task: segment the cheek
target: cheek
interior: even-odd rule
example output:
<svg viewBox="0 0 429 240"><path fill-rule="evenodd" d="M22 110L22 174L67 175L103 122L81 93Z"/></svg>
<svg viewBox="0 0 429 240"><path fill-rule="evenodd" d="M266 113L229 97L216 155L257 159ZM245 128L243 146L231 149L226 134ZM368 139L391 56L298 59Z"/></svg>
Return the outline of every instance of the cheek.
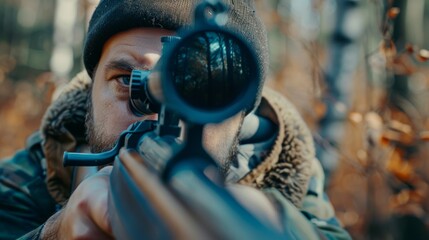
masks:
<svg viewBox="0 0 429 240"><path fill-rule="evenodd" d="M140 120L131 113L128 108L128 98L123 96L118 96L109 86L109 82L106 81L105 83L95 84L93 89L92 100L93 102L94 120L96 127L101 127L105 135L113 137L117 137L123 131L131 124L136 121Z"/></svg>

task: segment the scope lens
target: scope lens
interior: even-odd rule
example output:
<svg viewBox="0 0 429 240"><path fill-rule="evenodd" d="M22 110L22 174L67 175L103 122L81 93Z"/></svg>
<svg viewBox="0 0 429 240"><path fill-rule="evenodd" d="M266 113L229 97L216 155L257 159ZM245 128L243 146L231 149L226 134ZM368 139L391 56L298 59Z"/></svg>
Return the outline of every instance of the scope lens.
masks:
<svg viewBox="0 0 429 240"><path fill-rule="evenodd" d="M201 32L192 36L181 43L173 55L174 59L170 62L173 81L173 84L181 98L191 106L207 111L215 110L227 107L239 98L245 91L248 86L248 82L251 78L252 65L249 53L243 44L235 37L223 32L210 31L206 32Z"/></svg>

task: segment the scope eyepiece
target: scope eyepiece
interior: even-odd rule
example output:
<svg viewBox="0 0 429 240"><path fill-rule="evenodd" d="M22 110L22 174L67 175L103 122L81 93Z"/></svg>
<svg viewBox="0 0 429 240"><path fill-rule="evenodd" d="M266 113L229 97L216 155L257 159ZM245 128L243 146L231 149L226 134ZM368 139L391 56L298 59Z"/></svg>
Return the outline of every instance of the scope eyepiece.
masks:
<svg viewBox="0 0 429 240"><path fill-rule="evenodd" d="M134 115L139 116L154 114L159 112L159 104L151 97L150 93L147 88L149 76L151 72L146 70L132 70L129 91L130 98L129 99L129 106L131 111Z"/></svg>

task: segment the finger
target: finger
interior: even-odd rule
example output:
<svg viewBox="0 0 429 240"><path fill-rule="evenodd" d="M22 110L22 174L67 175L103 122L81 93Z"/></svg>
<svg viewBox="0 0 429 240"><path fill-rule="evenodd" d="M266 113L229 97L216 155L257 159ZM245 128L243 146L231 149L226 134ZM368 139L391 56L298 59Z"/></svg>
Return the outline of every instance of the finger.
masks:
<svg viewBox="0 0 429 240"><path fill-rule="evenodd" d="M72 232L71 236L69 235L72 239L98 239L102 240L109 239L113 239L112 235L107 233L100 228L93 220L88 217L84 217L79 221L75 222L75 223L72 227Z"/></svg>
<svg viewBox="0 0 429 240"><path fill-rule="evenodd" d="M89 216L94 223L104 232L112 237L112 232L111 225L109 220L108 207L108 193L110 189L110 185L109 176L111 171L111 167L106 167L101 170L95 175L93 177L93 182L94 186L93 191L94 191L90 198L88 202Z"/></svg>
<svg viewBox="0 0 429 240"><path fill-rule="evenodd" d="M104 167L100 170L97 172L100 174L105 174L110 175L111 172L113 168L113 166L106 166Z"/></svg>

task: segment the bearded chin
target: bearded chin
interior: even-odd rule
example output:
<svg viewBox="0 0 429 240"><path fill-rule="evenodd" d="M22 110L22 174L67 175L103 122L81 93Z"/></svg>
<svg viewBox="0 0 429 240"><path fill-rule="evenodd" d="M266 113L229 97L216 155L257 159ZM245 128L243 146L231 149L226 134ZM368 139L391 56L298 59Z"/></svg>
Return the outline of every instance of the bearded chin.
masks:
<svg viewBox="0 0 429 240"><path fill-rule="evenodd" d="M109 150L113 148L117 139L110 139L104 134L104 129L102 125L97 125L95 124L93 115L92 110L88 112L86 119L87 139L91 152L96 153L104 152ZM237 157L239 143L238 134L237 134L234 139L231 146L228 150L225 158L220 162L219 167L219 171L222 176L226 177L230 169L231 164Z"/></svg>

